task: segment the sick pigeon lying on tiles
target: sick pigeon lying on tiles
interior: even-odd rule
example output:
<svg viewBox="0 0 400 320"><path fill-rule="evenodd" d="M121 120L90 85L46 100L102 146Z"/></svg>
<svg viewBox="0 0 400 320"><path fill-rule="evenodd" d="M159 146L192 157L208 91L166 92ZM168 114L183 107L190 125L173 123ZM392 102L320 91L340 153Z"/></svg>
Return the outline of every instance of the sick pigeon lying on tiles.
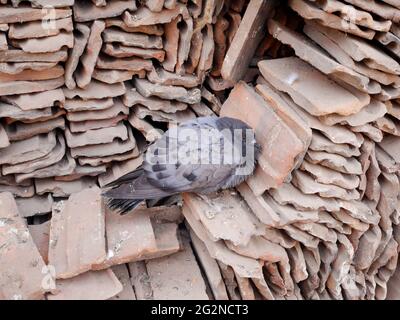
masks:
<svg viewBox="0 0 400 320"><path fill-rule="evenodd" d="M144 200L159 199L184 192L193 192L201 194L205 194L228 188L234 187L244 181L253 173L260 151L260 147L256 142L253 130L246 124L240 120L226 117L201 117L181 124L166 131L162 137L153 144L149 146L145 154L144 161L141 167L106 186L103 194L110 208L124 214L135 208Z"/></svg>

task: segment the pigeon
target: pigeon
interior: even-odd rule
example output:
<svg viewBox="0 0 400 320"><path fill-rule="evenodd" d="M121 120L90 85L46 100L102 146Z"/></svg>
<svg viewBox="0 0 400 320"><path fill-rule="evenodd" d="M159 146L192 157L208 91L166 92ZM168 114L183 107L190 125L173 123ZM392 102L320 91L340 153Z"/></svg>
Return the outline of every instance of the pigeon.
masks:
<svg viewBox="0 0 400 320"><path fill-rule="evenodd" d="M110 209L125 214L136 208L142 201L160 199L186 192L191 192L202 195L237 186L253 174L261 149L260 145L256 141L254 132L247 124L240 120L228 117L199 117L169 129L157 140L146 148L142 165L138 168L104 187L102 193Z"/></svg>

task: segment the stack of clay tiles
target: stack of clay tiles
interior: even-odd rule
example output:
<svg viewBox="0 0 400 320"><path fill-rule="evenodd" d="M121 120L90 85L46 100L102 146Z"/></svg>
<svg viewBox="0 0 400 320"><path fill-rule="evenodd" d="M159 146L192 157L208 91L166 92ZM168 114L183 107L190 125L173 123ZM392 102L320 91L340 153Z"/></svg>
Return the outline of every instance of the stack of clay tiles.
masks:
<svg viewBox="0 0 400 320"><path fill-rule="evenodd" d="M221 108L221 115L240 118L254 128L263 149L255 175L237 188L238 192L225 192L213 196L206 202L194 195L184 195L183 211L194 245L209 253L202 266L208 275L219 267L220 277L212 276L215 292L221 292L219 285L224 278L229 298L304 299L399 299L398 273L390 280L397 267L399 248L400 152L400 119L398 109L400 70L396 33L400 10L397 1L323 1L289 0L287 6L277 7L274 16L265 22L269 35L258 40L258 47L255 56L236 58L229 49L222 65L222 75L225 81L237 81L236 74L248 73L257 63L260 76L255 83L238 82ZM247 15L265 16L261 2L250 1L242 21L246 20ZM238 33L257 35L256 30L262 29L264 21L257 26L240 25ZM234 50L246 52L244 42ZM246 60L251 69L242 68L242 59Z"/></svg>

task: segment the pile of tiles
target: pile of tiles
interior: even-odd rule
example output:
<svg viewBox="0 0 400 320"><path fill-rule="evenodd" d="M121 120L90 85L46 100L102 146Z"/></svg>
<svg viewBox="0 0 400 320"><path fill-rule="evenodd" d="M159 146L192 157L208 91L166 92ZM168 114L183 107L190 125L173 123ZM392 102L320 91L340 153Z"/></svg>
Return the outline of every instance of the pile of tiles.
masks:
<svg viewBox="0 0 400 320"><path fill-rule="evenodd" d="M9 193L1 193L0 222L9 220L4 226L18 230L15 243L0 234L0 241L38 261L36 265L20 265L15 274L30 274L31 288L22 290L6 277L0 278L0 298L42 298L47 294L47 299L80 298L161 299L373 299L400 298L397 288L400 270L396 271L400 246L400 63L400 5L395 0L318 0L142 1L114 0L104 1L62 0L0 1L0 192L9 191L17 198L15 203ZM182 208L172 204L177 199L169 199L162 207L140 208L134 214L118 217L101 205L100 188L141 165L143 148L170 127L194 117L208 115L230 116L241 119L253 127L262 151L254 176L237 188L207 196L184 194ZM43 287L43 268L46 263L57 288ZM1 265L17 265L11 249L9 255L0 255ZM43 224L38 214L51 213L51 219ZM44 21L53 27L43 28Z"/></svg>

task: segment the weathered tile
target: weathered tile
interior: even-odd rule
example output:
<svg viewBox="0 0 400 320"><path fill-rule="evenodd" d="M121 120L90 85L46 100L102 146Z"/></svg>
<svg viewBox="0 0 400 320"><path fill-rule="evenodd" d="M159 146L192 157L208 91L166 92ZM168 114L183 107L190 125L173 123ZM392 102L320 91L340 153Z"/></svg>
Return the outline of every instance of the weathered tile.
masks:
<svg viewBox="0 0 400 320"><path fill-rule="evenodd" d="M73 8L75 21L80 22L84 22L99 19L115 17L120 15L126 10L130 10L134 11L137 9L136 5L136 1L132 0L117 0L109 1L106 6L95 6L92 2L84 0L75 0L74 6Z"/></svg>
<svg viewBox="0 0 400 320"><path fill-rule="evenodd" d="M356 93L347 90L328 78L322 73L296 57L285 58L260 61L258 65L262 74L276 89L288 93L296 103L309 113L316 116L320 116L335 113L342 115L350 115L359 111L370 102L370 97L366 94L360 92ZM317 83L319 88L318 93L314 90Z"/></svg>
<svg viewBox="0 0 400 320"><path fill-rule="evenodd" d="M72 32L73 30L73 22L71 17L62 19L45 21L36 21L25 23L17 23L11 24L9 29L8 36L12 39L19 39L40 38L50 36L58 35L61 31Z"/></svg>
<svg viewBox="0 0 400 320"><path fill-rule="evenodd" d="M267 102L245 83L239 83L235 87L221 109L221 116L228 116L241 119L254 129L257 141L262 144L262 151L259 160L259 166L254 175L247 182L256 195L260 195L266 190L271 187L277 187L283 183L294 167L296 162L296 157L303 152L303 143L283 120L268 106ZM244 112L243 105L251 106L253 112ZM266 131L265 123L275 123L269 127ZM281 148L280 145L286 145L286 148ZM279 144L274 142L279 140ZM285 159L284 163L281 159Z"/></svg>
<svg viewBox="0 0 400 320"><path fill-rule="evenodd" d="M90 28L84 24L78 22L75 26L74 40L74 44L73 48L69 52L69 57L65 65L65 84L69 90L75 89L76 85L74 74L78 66L80 58L84 52L86 46L90 35Z"/></svg>
<svg viewBox="0 0 400 320"><path fill-rule="evenodd" d="M183 251L161 258L146 261L146 266L150 281L154 299L159 299L170 300L174 299L181 300L210 300L206 292L206 286L199 267L189 243L189 241L185 241Z"/></svg>
<svg viewBox="0 0 400 320"><path fill-rule="evenodd" d="M102 38L102 33L105 28L105 22L100 20L96 20L92 24L89 37L87 41L87 45L85 51L80 58L80 69L79 66L75 76L77 85L81 88L87 87L91 81L92 75L103 43Z"/></svg>
<svg viewBox="0 0 400 320"><path fill-rule="evenodd" d="M39 252L43 259L43 260L47 265L48 261L49 237L50 233L50 221L41 224L35 225L29 225L28 228L30 234Z"/></svg>

